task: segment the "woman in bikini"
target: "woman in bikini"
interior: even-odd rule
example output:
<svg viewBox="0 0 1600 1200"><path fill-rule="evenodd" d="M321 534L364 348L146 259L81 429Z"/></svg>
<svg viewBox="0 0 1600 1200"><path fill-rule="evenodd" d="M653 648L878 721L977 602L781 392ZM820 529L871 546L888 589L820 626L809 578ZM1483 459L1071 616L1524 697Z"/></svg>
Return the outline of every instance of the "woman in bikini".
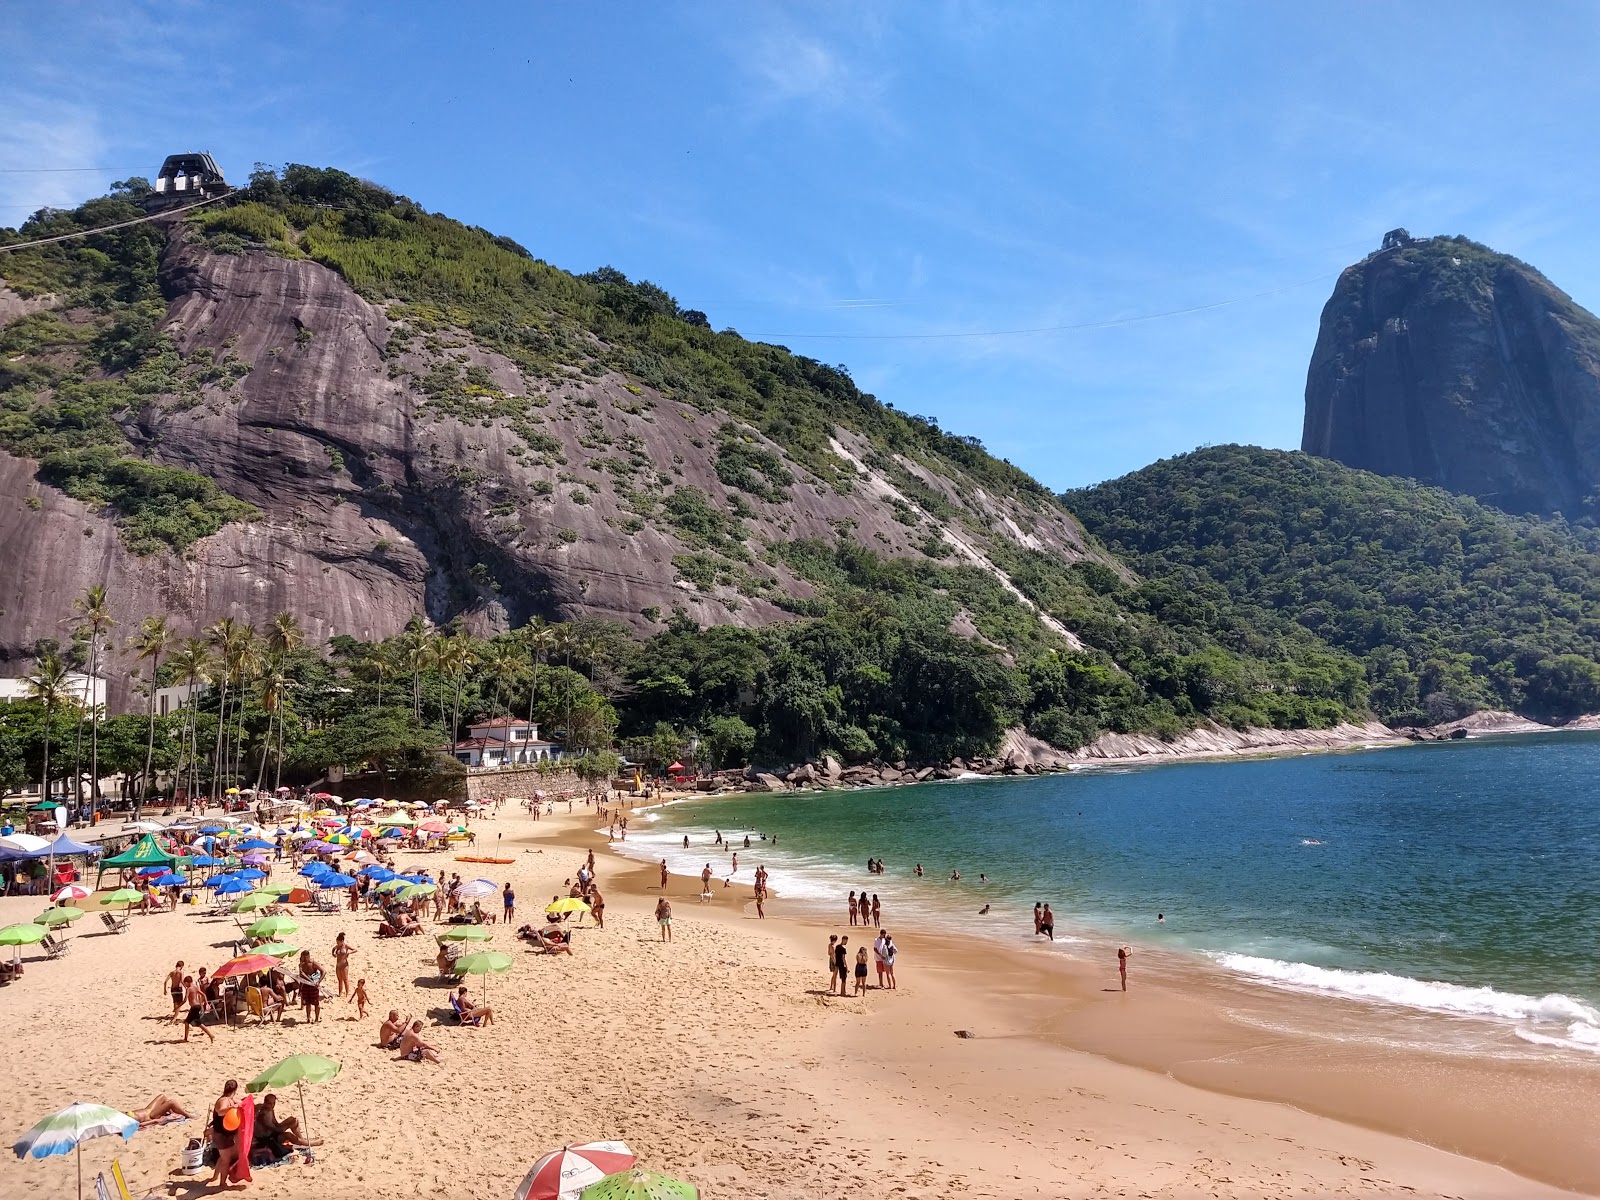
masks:
<svg viewBox="0 0 1600 1200"><path fill-rule="evenodd" d="M603 896L597 886L591 888L590 902L590 912L595 924L595 928L604 929L604 916L605 902Z"/></svg>
<svg viewBox="0 0 1600 1200"><path fill-rule="evenodd" d="M349 960L354 951L346 942L346 933L340 932L337 936L332 952L335 961L336 977L339 997L343 997L349 992Z"/></svg>
<svg viewBox="0 0 1600 1200"><path fill-rule="evenodd" d="M129 1114L137 1120L141 1128L175 1118L189 1118L193 1116L177 1102L164 1094L158 1094L143 1108L128 1110Z"/></svg>

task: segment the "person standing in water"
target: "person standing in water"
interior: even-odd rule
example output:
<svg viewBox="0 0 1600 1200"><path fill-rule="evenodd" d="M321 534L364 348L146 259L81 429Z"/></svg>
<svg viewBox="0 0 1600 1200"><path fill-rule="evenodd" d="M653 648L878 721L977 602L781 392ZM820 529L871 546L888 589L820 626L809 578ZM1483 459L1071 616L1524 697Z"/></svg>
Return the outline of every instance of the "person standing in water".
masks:
<svg viewBox="0 0 1600 1200"><path fill-rule="evenodd" d="M1119 947L1117 952L1119 973L1122 991L1127 992L1127 963L1132 952L1130 947L1124 945Z"/></svg>
<svg viewBox="0 0 1600 1200"><path fill-rule="evenodd" d="M1033 919L1035 931L1035 937L1041 933L1042 925L1042 906L1040 902L1036 902L1033 912Z"/></svg>
<svg viewBox="0 0 1600 1200"><path fill-rule="evenodd" d="M1053 942L1054 918L1053 913L1049 904L1044 903L1038 932L1045 935Z"/></svg>

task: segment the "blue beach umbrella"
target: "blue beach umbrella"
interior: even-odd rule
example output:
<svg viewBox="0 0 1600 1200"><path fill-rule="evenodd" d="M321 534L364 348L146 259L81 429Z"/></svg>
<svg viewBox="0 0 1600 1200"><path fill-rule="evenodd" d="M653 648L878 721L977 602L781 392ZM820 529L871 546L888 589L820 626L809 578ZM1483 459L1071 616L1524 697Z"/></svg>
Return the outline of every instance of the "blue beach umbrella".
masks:
<svg viewBox="0 0 1600 1200"><path fill-rule="evenodd" d="M251 867L247 867L234 872L235 877L240 879L252 881L267 878L267 873L257 868Z"/></svg>
<svg viewBox="0 0 1600 1200"><path fill-rule="evenodd" d="M418 873L414 874L402 874L398 877L412 883L433 883L434 881L430 876L424 873Z"/></svg>
<svg viewBox="0 0 1600 1200"><path fill-rule="evenodd" d="M387 827L380 831L376 836L381 839L390 838L401 838L405 836L404 831L396 827Z"/></svg>
<svg viewBox="0 0 1600 1200"><path fill-rule="evenodd" d="M153 886L160 887L172 887L183 886L187 884L187 880L183 875L175 873L169 871L146 881Z"/></svg>
<svg viewBox="0 0 1600 1200"><path fill-rule="evenodd" d="M225 861L224 859L205 854L200 854L186 860L188 864L198 867L211 867L224 865Z"/></svg>
<svg viewBox="0 0 1600 1200"><path fill-rule="evenodd" d="M328 888L347 888L357 883L356 879L350 876L338 873L330 873L320 877L315 881L319 887Z"/></svg>
<svg viewBox="0 0 1600 1200"><path fill-rule="evenodd" d="M251 882L242 878L231 877L216 886L215 890L218 895L233 895L254 890Z"/></svg>
<svg viewBox="0 0 1600 1200"><path fill-rule="evenodd" d="M379 864L371 864L359 870L358 875L364 876L378 883L386 882L397 877L394 872Z"/></svg>
<svg viewBox="0 0 1600 1200"><path fill-rule="evenodd" d="M307 864L299 870L298 875L311 878L327 873L331 870L326 864L314 861Z"/></svg>
<svg viewBox="0 0 1600 1200"><path fill-rule="evenodd" d="M240 844L239 849L246 850L259 849L266 850L275 849L274 843L259 838L252 838Z"/></svg>
<svg viewBox="0 0 1600 1200"><path fill-rule="evenodd" d="M216 835L224 832L224 827L219 825L212 824L200 827L200 833L207 836Z"/></svg>
<svg viewBox="0 0 1600 1200"><path fill-rule="evenodd" d="M213 875L204 880L201 886L208 888L215 888L227 882L234 881L237 877L228 872L222 872Z"/></svg>

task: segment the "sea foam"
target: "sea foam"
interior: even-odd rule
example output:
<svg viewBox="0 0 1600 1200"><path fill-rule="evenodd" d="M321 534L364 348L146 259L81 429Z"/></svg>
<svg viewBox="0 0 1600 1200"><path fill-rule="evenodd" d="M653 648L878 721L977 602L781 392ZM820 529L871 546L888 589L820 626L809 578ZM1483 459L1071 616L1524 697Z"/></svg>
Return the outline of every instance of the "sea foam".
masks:
<svg viewBox="0 0 1600 1200"><path fill-rule="evenodd" d="M1382 972L1346 970L1233 953L1211 955L1222 967L1278 987L1313 991L1439 1013L1511 1022L1518 1026L1515 1032L1529 1042L1600 1051L1600 1011L1576 998L1558 993L1536 996L1501 991L1493 988L1423 980Z"/></svg>

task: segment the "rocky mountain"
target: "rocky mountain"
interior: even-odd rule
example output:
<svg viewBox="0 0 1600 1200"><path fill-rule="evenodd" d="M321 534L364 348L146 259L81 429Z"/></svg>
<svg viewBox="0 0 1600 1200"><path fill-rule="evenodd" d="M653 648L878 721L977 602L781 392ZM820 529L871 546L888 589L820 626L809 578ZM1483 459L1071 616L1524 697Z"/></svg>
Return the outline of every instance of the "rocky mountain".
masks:
<svg viewBox="0 0 1600 1200"><path fill-rule="evenodd" d="M1472 496L1509 512L1592 516L1600 481L1600 322L1529 265L1458 236L1415 239L1398 229L1386 237L1382 249L1343 272L1324 310L1306 384L1303 451L1382 474L1402 476Z"/></svg>
<svg viewBox="0 0 1600 1200"><path fill-rule="evenodd" d="M90 584L105 583L124 622L166 611L179 625L292 610L319 641L337 632L373 640L395 634L416 613L485 633L542 617L610 617L648 634L679 608L701 624L761 625L790 618L814 591L771 547L804 539L846 538L883 555L977 566L1031 606L996 559L1113 560L1089 543L1072 514L1032 479L925 420L895 412L854 388L846 371L713 330L658 289L609 270L578 278L536 261L515 244L446 220L341 173L293 169L206 213L0 256L0 556L20 567L0 576L0 658L17 660L39 636L59 636L66 601ZM135 194L36 219L8 240L29 240L130 218ZM1038 616L1071 646L1077 638L1054 617Z"/></svg>

